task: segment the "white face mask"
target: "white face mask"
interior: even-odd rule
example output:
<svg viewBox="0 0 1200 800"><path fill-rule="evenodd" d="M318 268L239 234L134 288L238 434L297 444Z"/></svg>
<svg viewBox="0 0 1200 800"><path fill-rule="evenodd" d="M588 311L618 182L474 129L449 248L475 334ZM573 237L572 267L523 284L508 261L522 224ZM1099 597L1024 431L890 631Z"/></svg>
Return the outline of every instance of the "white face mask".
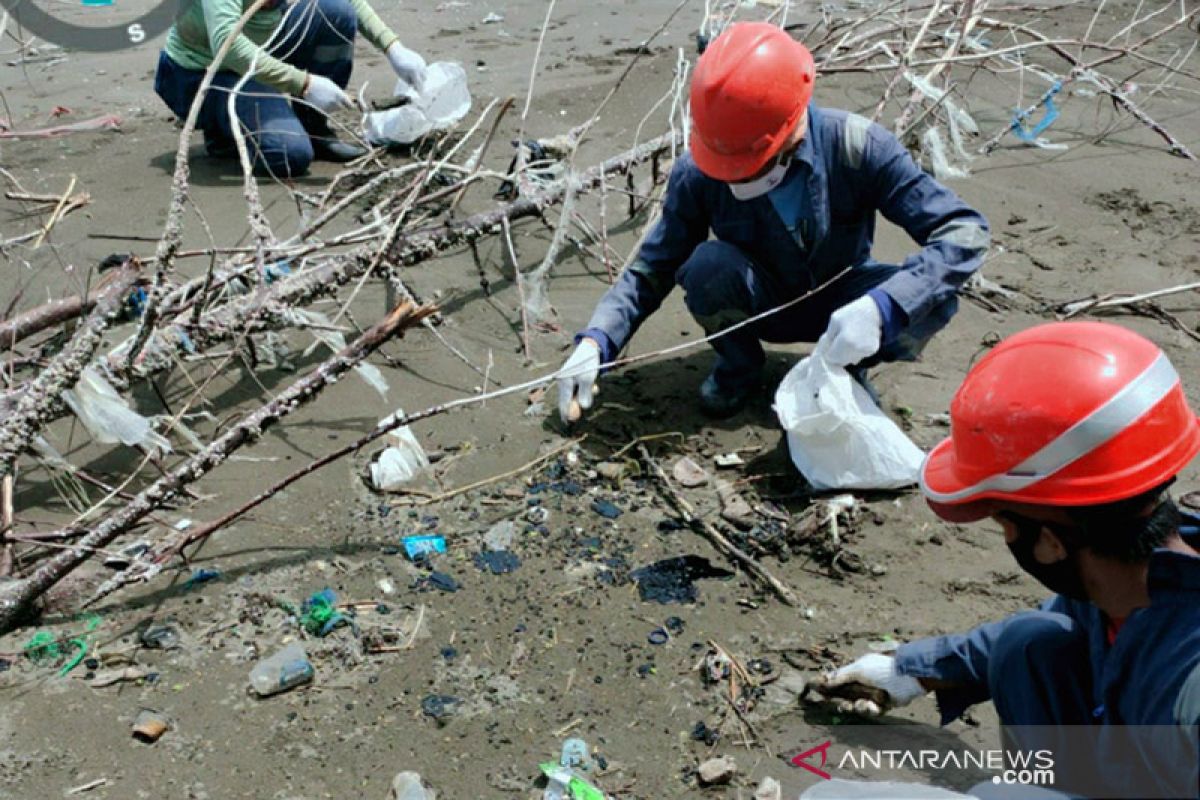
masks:
<svg viewBox="0 0 1200 800"><path fill-rule="evenodd" d="M747 201L766 194L782 183L788 171L790 164L790 158L780 161L764 175L754 180L727 184L731 192L738 201Z"/></svg>

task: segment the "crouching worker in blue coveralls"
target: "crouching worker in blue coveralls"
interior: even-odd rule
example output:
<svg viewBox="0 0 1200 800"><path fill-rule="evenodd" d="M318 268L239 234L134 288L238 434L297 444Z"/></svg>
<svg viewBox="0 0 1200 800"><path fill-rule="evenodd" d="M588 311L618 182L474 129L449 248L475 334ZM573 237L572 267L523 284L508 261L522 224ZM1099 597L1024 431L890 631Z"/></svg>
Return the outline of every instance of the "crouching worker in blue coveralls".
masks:
<svg viewBox="0 0 1200 800"><path fill-rule="evenodd" d="M980 265L990 242L985 218L920 169L895 137L858 115L809 105L815 74L811 53L779 28L765 23L738 23L717 37L699 59L689 92L693 126L689 150L678 159L670 175L660 218L636 259L601 300L560 375L560 412L566 420L573 401L588 409L601 363L610 362L677 283L684 288L687 309L710 335L806 294L846 270L845 274L811 298L713 340L717 363L699 391L702 411L717 418L735 415L759 388L765 357L761 342L813 342L825 334L829 359L854 368L861 381L863 369L881 361L914 360L925 344L956 313L958 288ZM923 248L899 265L880 264L870 257L877 211L904 229Z"/></svg>
<svg viewBox="0 0 1200 800"><path fill-rule="evenodd" d="M1001 720L1006 745L1027 751L1048 750L1053 763L1054 793L986 784L972 791L978 797L1196 798L1200 792L1200 518L1182 514L1164 490L1200 450L1200 427L1184 396L1178 373L1157 346L1127 329L1102 323L1054 323L1033 328L1004 340L971 370L951 404L951 436L932 451L922 469L921 488L937 516L958 523L989 519L998 524L1017 563L1055 595L1039 607L965 632L902 644L893 655L869 654L825 678L825 687L870 686L886 692L885 706L843 690L842 709L876 715L935 690L943 724L956 719L970 705L991 699Z"/></svg>

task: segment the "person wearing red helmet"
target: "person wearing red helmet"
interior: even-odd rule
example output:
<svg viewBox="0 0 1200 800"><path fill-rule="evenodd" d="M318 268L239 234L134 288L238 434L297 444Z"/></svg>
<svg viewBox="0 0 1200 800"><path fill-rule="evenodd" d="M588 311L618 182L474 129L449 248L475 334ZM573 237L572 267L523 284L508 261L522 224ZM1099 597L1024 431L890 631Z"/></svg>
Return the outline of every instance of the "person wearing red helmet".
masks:
<svg viewBox="0 0 1200 800"><path fill-rule="evenodd" d="M979 267L990 242L986 219L920 168L894 136L859 115L811 104L816 69L810 51L775 25L738 22L714 39L697 62L690 89L692 132L688 150L674 164L659 219L631 265L599 302L587 327L576 336L577 348L559 373L560 413L568 420L573 401L588 409L602 362L610 362L677 283L684 288L687 308L708 334L717 333L804 294L844 273L811 298L712 340L717 362L700 389L701 409L712 417L735 415L760 387L765 356L761 342L812 342L825 335L829 357L862 377L866 368L882 361L912 360L956 312L958 287ZM880 214L905 230L922 248L900 264L884 264L871 259L876 216Z"/></svg>
<svg viewBox="0 0 1200 800"><path fill-rule="evenodd" d="M928 638L901 645L892 656L872 652L822 680L845 710L876 715L936 690L943 725L973 704L992 699L1010 744L1025 750L1049 749L1054 755L1057 785L1088 797L1198 797L1200 785L1200 518L1182 513L1165 490L1200 450L1200 426L1185 397L1178 374L1161 349L1136 333L1108 323L1074 322L1041 325L1003 340L970 371L951 404L951 435L928 455L921 472L921 488L933 512L959 524L990 519L998 524L1018 565L1055 594L1038 609L979 626L968 633ZM886 702L845 696L850 685L884 690ZM992 796L985 786L975 795Z"/></svg>

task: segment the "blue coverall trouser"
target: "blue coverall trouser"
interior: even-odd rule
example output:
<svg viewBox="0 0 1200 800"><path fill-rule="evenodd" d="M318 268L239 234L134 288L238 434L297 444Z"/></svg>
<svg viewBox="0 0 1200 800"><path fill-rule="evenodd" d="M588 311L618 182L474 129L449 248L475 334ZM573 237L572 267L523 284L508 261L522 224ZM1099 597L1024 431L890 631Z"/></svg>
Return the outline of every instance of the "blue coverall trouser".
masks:
<svg viewBox="0 0 1200 800"><path fill-rule="evenodd" d="M286 178L306 174L314 155L310 136L329 136L328 124L323 114L299 101L293 104L285 94L252 78L245 83L235 102L236 115L246 136L256 173ZM302 70L328 78L343 88L348 85L352 67L352 48L357 29L357 15L348 0L301 0L291 4L284 15L283 32L278 44L269 45L271 54ZM233 127L227 110L228 92L239 82L242 76L228 69L217 72L200 110L197 126L203 131L210 151L233 144ZM179 118L186 118L203 79L204 71L183 68L161 52L155 80L155 91Z"/></svg>
<svg viewBox="0 0 1200 800"><path fill-rule="evenodd" d="M826 329L832 312L862 296L900 270L899 266L869 261L853 268L845 275L803 302L710 342L718 355L714 373L722 387L743 388L758 381L765 359L761 341L778 343L815 342ZM687 308L709 335L803 295L803 291L782 285L733 244L710 239L697 247L676 274L676 282L684 289ZM957 298L953 296L933 308L925 317L906 326L890 341L885 341L879 353L866 361L863 366L899 360L915 361L929 339L948 323L958 308Z"/></svg>

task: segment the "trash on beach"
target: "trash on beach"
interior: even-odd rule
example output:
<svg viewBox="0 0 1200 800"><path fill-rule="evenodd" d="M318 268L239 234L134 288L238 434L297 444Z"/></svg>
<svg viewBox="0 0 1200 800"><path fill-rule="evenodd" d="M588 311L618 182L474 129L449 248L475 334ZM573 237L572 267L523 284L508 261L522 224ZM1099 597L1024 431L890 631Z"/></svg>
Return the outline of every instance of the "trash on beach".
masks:
<svg viewBox="0 0 1200 800"><path fill-rule="evenodd" d="M736 762L730 756L721 756L704 761L698 768L698 775L701 786L712 786L728 784L737 772Z"/></svg>
<svg viewBox="0 0 1200 800"><path fill-rule="evenodd" d="M430 694L422 699L421 704L422 713L440 722L446 718L456 713L461 702L459 698L449 695Z"/></svg>
<svg viewBox="0 0 1200 800"><path fill-rule="evenodd" d="M182 640L178 629L171 625L146 626L139 635L139 641L145 648L152 649L170 650L178 648Z"/></svg>
<svg viewBox="0 0 1200 800"><path fill-rule="evenodd" d="M603 499L596 499L591 505L591 509L599 515L608 519L617 519L622 513L621 509L611 502Z"/></svg>
<svg viewBox="0 0 1200 800"><path fill-rule="evenodd" d="M315 672L301 643L293 642L255 665L248 676L252 688L261 698L286 691L297 686L309 683L313 680Z"/></svg>
<svg viewBox="0 0 1200 800"><path fill-rule="evenodd" d="M489 550L475 554L473 560L476 567L484 571L489 571L493 574L505 574L513 572L519 567L521 562L518 556L508 550Z"/></svg>
<svg viewBox="0 0 1200 800"><path fill-rule="evenodd" d="M503 520L494 524L486 533L484 537L485 547L490 550L498 551L509 550L516 533L516 524L511 520Z"/></svg>
<svg viewBox="0 0 1200 800"><path fill-rule="evenodd" d="M151 420L133 411L125 400L100 374L94 367L89 366L84 369L75 387L62 393L63 399L90 434L99 442L105 444L121 443L127 446L137 446L162 454L170 453L173 449L167 439L154 431Z"/></svg>
<svg viewBox="0 0 1200 800"><path fill-rule="evenodd" d="M693 554L664 559L631 572L630 577L637 583L641 600L665 604L694 602L698 596L698 590L694 582L699 579L732 577L734 573L714 566L708 559Z"/></svg>
<svg viewBox="0 0 1200 800"><path fill-rule="evenodd" d="M336 608L336 594L328 588L311 595L304 603L301 610L300 622L305 631L311 635L323 637L340 625L352 625L350 619Z"/></svg>
<svg viewBox="0 0 1200 800"><path fill-rule="evenodd" d="M418 773L410 771L405 771L397 774L393 780L391 790L391 800L436 800L436 792L429 788Z"/></svg>
<svg viewBox="0 0 1200 800"><path fill-rule="evenodd" d="M785 430L791 460L816 490L845 489L895 489L915 484L924 455L922 451L874 403L867 392L844 368L828 363L819 344L813 354L803 359L786 374L775 395L774 407Z"/></svg>
<svg viewBox="0 0 1200 800"><path fill-rule="evenodd" d="M133 737L145 743L155 743L170 727L170 722L165 716L155 710L143 709L136 718L132 730Z"/></svg>
<svg viewBox="0 0 1200 800"><path fill-rule="evenodd" d="M446 543L443 536L429 534L431 535L416 535L404 537L401 542L409 559L415 562L423 561L433 554L446 553Z"/></svg>
<svg viewBox="0 0 1200 800"><path fill-rule="evenodd" d="M386 492L395 490L430 468L430 462L424 450L409 427L405 424L387 434L388 446L370 466L371 485L378 491ZM389 419L403 416L403 411L398 409Z"/></svg>
<svg viewBox="0 0 1200 800"><path fill-rule="evenodd" d="M405 81L397 81L394 96L411 98L409 102L386 110L367 112L363 121L364 136L372 145L379 146L411 144L432 131L447 129L465 117L472 105L465 70L458 63L438 62L428 66L422 92L416 93Z"/></svg>
<svg viewBox="0 0 1200 800"><path fill-rule="evenodd" d="M547 790L543 793L543 800L602 800L606 799L604 793L560 764L549 762L539 764L540 771L548 778Z"/></svg>
<svg viewBox="0 0 1200 800"><path fill-rule="evenodd" d="M106 557L102 562L103 566L112 569L124 569L131 565L132 561L150 550L150 543L144 540L140 540L122 548L118 551Z"/></svg>

